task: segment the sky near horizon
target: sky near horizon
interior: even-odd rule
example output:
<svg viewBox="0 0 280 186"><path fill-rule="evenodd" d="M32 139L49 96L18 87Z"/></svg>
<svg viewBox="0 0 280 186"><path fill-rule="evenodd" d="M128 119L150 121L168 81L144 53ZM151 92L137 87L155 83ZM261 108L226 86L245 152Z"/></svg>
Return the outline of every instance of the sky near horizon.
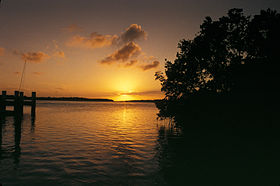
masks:
<svg viewBox="0 0 280 186"><path fill-rule="evenodd" d="M155 71L164 70L165 59L174 60L176 55L178 42L182 39L192 39L199 30L200 25L206 16L210 16L215 19L225 15L230 8L243 8L246 15L258 14L260 10L269 8L280 11L280 2L275 0L164 0L51 0L2 0L0 11L0 90L14 91L18 89L25 61L27 61L21 90L28 94L32 91L36 91L38 96L74 96L96 98L108 98L116 100L147 99L155 99L164 98L160 90L160 83L154 80Z"/></svg>

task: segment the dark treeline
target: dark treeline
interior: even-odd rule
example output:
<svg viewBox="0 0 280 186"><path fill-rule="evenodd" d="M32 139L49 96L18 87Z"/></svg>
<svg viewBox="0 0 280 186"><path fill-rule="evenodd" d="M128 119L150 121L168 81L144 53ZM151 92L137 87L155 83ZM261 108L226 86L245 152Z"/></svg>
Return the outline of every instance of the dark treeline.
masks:
<svg viewBox="0 0 280 186"><path fill-rule="evenodd" d="M280 149L279 126L279 80L279 73L280 15L275 11L269 10L262 10L259 15L251 16L244 16L242 9L230 9L228 14L215 21L207 16L200 27L200 32L191 40L181 40L178 45L179 51L174 62L166 61L165 72L157 72L156 77L161 83L165 96L164 100L156 103L160 111L158 115L163 118L172 117L171 123L166 127L161 127L159 131L158 143L162 145L159 164L167 185L275 185L279 184Z"/></svg>
<svg viewBox="0 0 280 186"><path fill-rule="evenodd" d="M46 100L61 101L92 101L107 102L113 102L113 100L109 99L92 99L88 98L74 97L38 97L35 99L40 100Z"/></svg>
<svg viewBox="0 0 280 186"><path fill-rule="evenodd" d="M165 93L165 99L156 105L160 108L159 116L164 117L177 115L177 118L184 117L192 118L201 122L218 120L220 124L223 119L228 123L242 124L246 119L250 120L246 124L257 122L268 125L270 120L273 122L276 111L279 92L279 65L280 18L280 14L270 9L260 11L260 14L252 16L245 16L242 9L231 9L226 16L224 16L215 21L211 17L206 17L194 39L190 40L181 40L178 45L179 51L174 62L166 61L165 68L165 72L159 72L155 73L156 79L160 81L162 86L161 90ZM243 122L236 121L243 119Z"/></svg>

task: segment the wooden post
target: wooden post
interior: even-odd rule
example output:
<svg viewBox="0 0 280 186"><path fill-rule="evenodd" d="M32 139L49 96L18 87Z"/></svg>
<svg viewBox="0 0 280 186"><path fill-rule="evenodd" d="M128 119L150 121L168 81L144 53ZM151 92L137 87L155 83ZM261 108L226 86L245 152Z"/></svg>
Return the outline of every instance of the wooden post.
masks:
<svg viewBox="0 0 280 186"><path fill-rule="evenodd" d="M23 114L24 100L24 93L22 92L18 93L20 94L19 100L20 112L22 114Z"/></svg>
<svg viewBox="0 0 280 186"><path fill-rule="evenodd" d="M31 112L31 116L34 117L35 117L36 109L36 92L32 92L32 99Z"/></svg>
<svg viewBox="0 0 280 186"><path fill-rule="evenodd" d="M2 95L0 99L0 113L5 113L6 109L5 98L6 100L6 91L2 91Z"/></svg>
<svg viewBox="0 0 280 186"><path fill-rule="evenodd" d="M14 101L14 113L15 115L19 115L20 114L20 110L19 97L19 91L15 91L14 94L14 98L15 96Z"/></svg>
<svg viewBox="0 0 280 186"><path fill-rule="evenodd" d="M1 151L0 155L0 159L1 159L2 149L2 122L4 119L3 120L1 114L0 117L0 153Z"/></svg>

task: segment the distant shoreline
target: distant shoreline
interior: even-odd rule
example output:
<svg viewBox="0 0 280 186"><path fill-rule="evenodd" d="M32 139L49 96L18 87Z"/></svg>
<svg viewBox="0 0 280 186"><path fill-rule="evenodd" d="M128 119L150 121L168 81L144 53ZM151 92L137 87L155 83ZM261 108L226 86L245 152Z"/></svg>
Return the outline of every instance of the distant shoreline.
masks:
<svg viewBox="0 0 280 186"><path fill-rule="evenodd" d="M38 97L35 99L39 100L60 101L78 101L93 102L114 102L114 100L110 99L92 99L88 98L76 97Z"/></svg>
<svg viewBox="0 0 280 186"><path fill-rule="evenodd" d="M153 103L161 101L160 99L156 99L154 100L134 100L120 101L115 101L118 102L149 102Z"/></svg>
<svg viewBox="0 0 280 186"><path fill-rule="evenodd" d="M79 97L37 97L36 100L54 101L76 101L93 102L149 102L154 103L160 101L159 99L151 100L133 100L119 101L115 101L111 99L95 99Z"/></svg>

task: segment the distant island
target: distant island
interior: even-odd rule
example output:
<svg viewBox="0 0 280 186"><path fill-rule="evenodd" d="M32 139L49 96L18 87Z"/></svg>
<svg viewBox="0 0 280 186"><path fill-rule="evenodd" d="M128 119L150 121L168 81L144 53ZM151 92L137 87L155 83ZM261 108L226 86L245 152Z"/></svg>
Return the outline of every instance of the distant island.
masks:
<svg viewBox="0 0 280 186"><path fill-rule="evenodd" d="M76 97L38 97L35 99L40 100L45 100L60 101L84 101L89 102L93 101L98 102L112 102L115 100L109 99L92 99L88 98Z"/></svg>
<svg viewBox="0 0 280 186"><path fill-rule="evenodd" d="M106 102L145 102L154 103L160 101L159 99L151 100L135 100L119 101L115 101L111 99L95 99L79 97L37 97L36 100L40 100L55 101L89 101Z"/></svg>
<svg viewBox="0 0 280 186"><path fill-rule="evenodd" d="M58 101L77 101L94 102L115 102L114 100L110 99L95 99L79 97L37 97L36 100L41 100ZM154 103L159 101L161 101L157 99L155 100L135 100L119 101L115 101L118 102L150 102Z"/></svg>

